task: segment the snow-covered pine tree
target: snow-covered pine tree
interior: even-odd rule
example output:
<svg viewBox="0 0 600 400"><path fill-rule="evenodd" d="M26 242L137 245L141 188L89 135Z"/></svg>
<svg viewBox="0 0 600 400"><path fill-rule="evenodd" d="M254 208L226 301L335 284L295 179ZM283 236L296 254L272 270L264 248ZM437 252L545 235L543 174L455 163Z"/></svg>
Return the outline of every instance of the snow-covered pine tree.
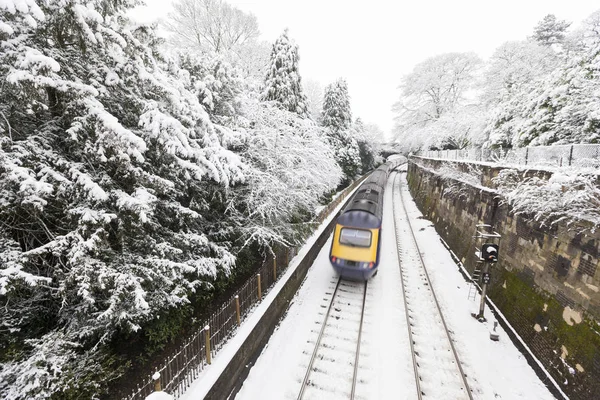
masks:
<svg viewBox="0 0 600 400"><path fill-rule="evenodd" d="M106 346L113 339L153 323L159 315L187 306L190 294L205 287L217 273L229 271L235 261L227 246L212 239L219 236L205 220L212 207L211 187L225 187L243 179L243 165L237 156L223 147L223 137L214 126L200 101L189 74L162 57L157 49L158 38L150 27L133 25L125 14L138 0L75 0L63 1L7 0L0 2L0 215L0 301L4 305L0 333L0 397L6 399L95 398L124 367Z"/></svg>
<svg viewBox="0 0 600 400"><path fill-rule="evenodd" d="M265 87L263 92L262 99L266 101L275 101L281 108L295 113L303 117L309 117L306 97L303 92L299 70L299 60L298 47L288 36L287 28L280 37L275 41L271 52L270 65L265 80Z"/></svg>
<svg viewBox="0 0 600 400"><path fill-rule="evenodd" d="M350 132L350 128L352 120L349 96L347 82L343 79L338 79L337 81L327 86L324 95L321 122L326 129L330 144L334 148L336 160L342 169L345 175L342 185L348 185L362 170L362 164L360 154L360 149L357 141Z"/></svg>
<svg viewBox="0 0 600 400"><path fill-rule="evenodd" d="M352 120L350 101L347 82L343 79L339 79L326 87L323 100L323 105L321 121L322 125L329 128L333 131L345 130L350 127Z"/></svg>
<svg viewBox="0 0 600 400"><path fill-rule="evenodd" d="M572 24L563 20L557 20L556 16L552 14L548 14L535 26L532 38L537 42L545 46L551 46L555 44L559 44L563 42L565 38L566 29Z"/></svg>
<svg viewBox="0 0 600 400"><path fill-rule="evenodd" d="M359 149L359 154L361 161L361 173L365 173L375 168L377 160L377 144L373 139L373 132L369 132L369 129L373 129L373 127L369 127L364 124L360 118L357 118L351 126L351 130L352 136L356 139Z"/></svg>

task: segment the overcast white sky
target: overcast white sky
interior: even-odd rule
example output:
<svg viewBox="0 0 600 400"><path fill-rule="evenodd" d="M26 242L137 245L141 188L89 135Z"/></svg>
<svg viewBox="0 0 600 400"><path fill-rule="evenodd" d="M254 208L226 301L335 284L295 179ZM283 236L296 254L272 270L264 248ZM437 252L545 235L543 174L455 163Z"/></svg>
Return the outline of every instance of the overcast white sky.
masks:
<svg viewBox="0 0 600 400"><path fill-rule="evenodd" d="M378 125L388 134L393 126L392 104L397 100L399 93L397 88L402 76L411 72L415 65L429 57L442 53L474 51L484 59L488 58L499 45L509 40L521 40L531 35L535 25L547 14L554 14L559 19L573 22L571 29L600 7L598 0L504 0L491 2L479 0L429 0L425 1L377 0L356 1L351 0L226 0L231 4L246 12L251 12L257 17L263 40L273 42L287 27L291 38L299 45L301 75L303 79L314 79L324 86L341 77L348 81L353 116ZM136 12L136 16L144 20L152 20L167 15L174 0L146 0L147 8Z"/></svg>

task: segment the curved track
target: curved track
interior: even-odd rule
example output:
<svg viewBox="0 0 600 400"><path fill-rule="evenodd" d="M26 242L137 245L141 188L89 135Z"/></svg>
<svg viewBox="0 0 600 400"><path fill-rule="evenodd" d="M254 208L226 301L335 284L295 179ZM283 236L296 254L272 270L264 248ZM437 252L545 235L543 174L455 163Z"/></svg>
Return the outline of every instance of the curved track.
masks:
<svg viewBox="0 0 600 400"><path fill-rule="evenodd" d="M473 399L472 395L452 339L433 289L405 207L400 185L400 174L396 173L394 180L393 199L394 220L406 314L418 399Z"/></svg>
<svg viewBox="0 0 600 400"><path fill-rule="evenodd" d="M310 399L347 398L354 399L359 361L360 345L363 322L367 288L367 282L352 282L343 280L340 276L338 281L324 319L297 399Z"/></svg>

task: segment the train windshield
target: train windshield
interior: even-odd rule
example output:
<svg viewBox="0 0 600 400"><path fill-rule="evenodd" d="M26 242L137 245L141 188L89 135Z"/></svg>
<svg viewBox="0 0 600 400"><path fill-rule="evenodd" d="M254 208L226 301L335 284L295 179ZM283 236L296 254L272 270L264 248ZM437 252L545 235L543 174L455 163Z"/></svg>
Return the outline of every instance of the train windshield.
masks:
<svg viewBox="0 0 600 400"><path fill-rule="evenodd" d="M342 244L361 247L370 247L371 243L372 234L370 231L358 229L346 228L342 228L340 235L340 243Z"/></svg>

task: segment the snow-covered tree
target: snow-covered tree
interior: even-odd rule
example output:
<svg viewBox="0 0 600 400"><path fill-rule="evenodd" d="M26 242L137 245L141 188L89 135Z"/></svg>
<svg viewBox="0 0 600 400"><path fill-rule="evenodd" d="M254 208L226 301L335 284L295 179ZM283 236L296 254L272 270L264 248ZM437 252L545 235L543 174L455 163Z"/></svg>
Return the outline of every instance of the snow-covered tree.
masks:
<svg viewBox="0 0 600 400"><path fill-rule="evenodd" d="M318 123L320 123L321 115L323 108L323 102L324 90L321 84L315 80L309 79L303 81L303 90L306 95L307 101L307 107L311 118Z"/></svg>
<svg viewBox="0 0 600 400"><path fill-rule="evenodd" d="M223 0L177 0L173 5L173 12L169 14L167 19L164 23L165 27L172 33L170 40L177 47L183 50L202 53L217 53L222 54L235 53L245 45L254 41L258 38L259 34L258 22L255 16L244 12L232 6Z"/></svg>
<svg viewBox="0 0 600 400"><path fill-rule="evenodd" d="M349 128L352 121L352 117L350 103L350 99L348 91L348 85L344 79L339 79L326 87L323 100L323 106L321 120L322 125L329 128L334 131L345 130Z"/></svg>
<svg viewBox="0 0 600 400"><path fill-rule="evenodd" d="M282 109L290 111L304 117L308 117L307 99L302 90L301 77L299 71L299 61L298 46L288 38L288 30L286 29L280 37L274 42L271 54L270 65L265 80L265 87L262 98L266 101L275 101Z"/></svg>
<svg viewBox="0 0 600 400"><path fill-rule="evenodd" d="M246 85L256 86L258 91L260 86L262 86L263 80L267 72L269 65L271 46L268 42L259 40L246 43L238 47L234 53L229 58L230 63L238 69L243 77L251 82L246 82Z"/></svg>
<svg viewBox="0 0 600 400"><path fill-rule="evenodd" d="M425 138L424 143L425 147L433 149L464 149L470 147L480 147L486 138L483 134L485 123L485 114L481 106L474 104L457 108L451 113L446 113L433 123L427 125L421 133Z"/></svg>
<svg viewBox="0 0 600 400"><path fill-rule="evenodd" d="M188 79L191 86L191 90L197 95L200 102L206 109L212 121L221 124L225 124L227 120L232 118L239 113L240 106L238 96L243 92L243 82L239 74L239 70L234 68L226 62L222 61L218 57L210 59L193 55L180 55L179 62L180 67L185 70L180 73Z"/></svg>
<svg viewBox="0 0 600 400"><path fill-rule="evenodd" d="M345 178L341 185L348 185L362 170L362 163L360 155L360 148L358 143L350 129L352 121L350 102L346 80L338 79L337 81L327 86L325 90L323 101L323 108L321 114L320 122L326 129L327 134L330 143L334 149L336 160L344 172Z"/></svg>
<svg viewBox="0 0 600 400"><path fill-rule="evenodd" d="M378 156L383 138L383 133L379 127L373 124L366 124L358 117L351 126L351 134L356 140L359 147L359 154L361 161L361 172L365 173L373 169L383 161Z"/></svg>
<svg viewBox="0 0 600 400"><path fill-rule="evenodd" d="M499 46L488 61L483 76L481 101L492 108L500 102L513 96L535 80L547 75L562 61L551 49L530 41L510 41Z"/></svg>
<svg viewBox="0 0 600 400"><path fill-rule="evenodd" d="M297 225L304 225L307 221L303 216L311 217L319 203L319 199L336 188L342 176L342 172L334 159L333 151L324 133L314 122L289 111L280 109L273 104L246 98L243 102L244 115L239 118L239 129L246 133L240 156L250 167L246 173L247 177L245 183L235 188L231 209L236 211L235 218L245 243L254 242L262 246L269 246L274 242L298 243L303 237L298 234Z"/></svg>
<svg viewBox="0 0 600 400"><path fill-rule="evenodd" d="M0 301L3 305L0 333L0 397L6 399L95 398L123 368L106 347L115 336L140 330L160 314L187 305L190 294L202 289L219 273L228 273L236 261L212 223L212 194L243 180L244 167L238 156L226 149L228 137L212 123L198 95L200 83L189 78L191 74L159 55L157 37L150 27L133 25L124 15L138 0L0 1L0 202Z"/></svg>
<svg viewBox="0 0 600 400"><path fill-rule="evenodd" d="M396 125L395 129L396 141L400 142L410 140L418 149L425 138L420 132L428 125L433 123L447 113L451 113L458 107L467 103L465 94L474 87L475 75L481 63L480 58L473 53L447 53L438 56L432 57L418 64L411 73L403 77L400 87L401 91L401 99L394 105Z"/></svg>
<svg viewBox="0 0 600 400"><path fill-rule="evenodd" d="M567 29L571 24L571 23L565 21L557 20L556 16L552 14L548 14L535 26L532 38L537 42L544 46L550 46L562 43L565 38L565 33Z"/></svg>
<svg viewBox="0 0 600 400"><path fill-rule="evenodd" d="M489 145L514 146L541 145L575 143L597 143L600 139L600 118L598 111L600 104L598 80L600 76L600 36L595 24L591 23L577 33L577 45L571 47L563 61L556 64L552 72L535 78L515 94L498 104L486 128L490 136ZM574 44L576 40L569 39Z"/></svg>

